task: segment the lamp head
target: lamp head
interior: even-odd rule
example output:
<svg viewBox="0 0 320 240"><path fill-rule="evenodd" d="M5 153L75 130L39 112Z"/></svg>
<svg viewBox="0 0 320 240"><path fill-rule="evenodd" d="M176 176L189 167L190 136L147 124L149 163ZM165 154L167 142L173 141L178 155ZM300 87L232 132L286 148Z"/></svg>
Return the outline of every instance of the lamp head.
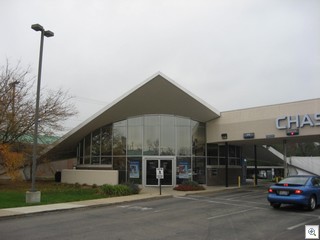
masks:
<svg viewBox="0 0 320 240"><path fill-rule="evenodd" d="M44 36L49 37L53 37L54 35L55 34L51 31L49 30L45 30L47 31L44 31Z"/></svg>
<svg viewBox="0 0 320 240"><path fill-rule="evenodd" d="M39 24L34 24L30 27L34 30L37 31L44 31L44 28Z"/></svg>

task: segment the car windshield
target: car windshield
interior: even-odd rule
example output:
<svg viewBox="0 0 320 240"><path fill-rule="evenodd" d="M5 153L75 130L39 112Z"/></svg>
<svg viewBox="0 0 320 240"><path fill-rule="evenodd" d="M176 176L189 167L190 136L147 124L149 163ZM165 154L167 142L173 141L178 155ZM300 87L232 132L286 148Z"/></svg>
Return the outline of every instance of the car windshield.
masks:
<svg viewBox="0 0 320 240"><path fill-rule="evenodd" d="M301 185L305 185L307 181L310 178L308 177L290 177L286 178L280 181L279 184L290 184Z"/></svg>

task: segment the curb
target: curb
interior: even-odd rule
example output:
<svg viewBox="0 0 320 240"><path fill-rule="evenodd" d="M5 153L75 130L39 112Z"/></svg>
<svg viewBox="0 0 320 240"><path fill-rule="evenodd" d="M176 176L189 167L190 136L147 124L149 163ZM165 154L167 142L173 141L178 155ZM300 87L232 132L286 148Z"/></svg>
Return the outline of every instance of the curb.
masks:
<svg viewBox="0 0 320 240"><path fill-rule="evenodd" d="M73 202L61 203L52 204L44 205L38 205L30 207L26 207L10 208L0 209L0 221L3 220L15 218L41 214L46 213L65 211L80 210L103 207L108 206L119 205L124 203L133 202L146 201L150 201L158 199L173 198L173 195L161 195L157 196L151 196L143 197L135 199L130 199L130 198L118 201L107 201L115 198L105 198L107 202L95 203L90 203L91 200L92 202L102 200L102 199L89 200ZM24 212L14 211L16 209L23 209L26 208L43 208L43 210L38 210L28 212ZM54 206L61 206L56 208L49 208ZM70 207L60 207L66 205Z"/></svg>
<svg viewBox="0 0 320 240"><path fill-rule="evenodd" d="M44 205L28 206L24 207L10 208L0 209L0 221L2 220L28 216L52 212L67 211L76 210L80 210L92 208L96 208L108 206L119 205L124 203L146 201L152 201L158 199L163 199L176 197L180 196L181 197L192 195L201 194L201 195L210 193L226 191L234 190L247 189L260 189L265 186L246 186L238 187L233 186L229 187L209 190L194 191L190 191L186 192L181 191L174 192L177 194L165 193L161 195L146 193L139 194L119 197L115 197L98 199L87 200L72 202L60 203Z"/></svg>

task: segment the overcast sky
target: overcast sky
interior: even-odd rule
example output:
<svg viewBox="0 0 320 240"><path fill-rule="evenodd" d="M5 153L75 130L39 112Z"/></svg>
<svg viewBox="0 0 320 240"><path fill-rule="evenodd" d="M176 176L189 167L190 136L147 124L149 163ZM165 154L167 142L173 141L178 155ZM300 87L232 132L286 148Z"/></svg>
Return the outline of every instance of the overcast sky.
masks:
<svg viewBox="0 0 320 240"><path fill-rule="evenodd" d="M157 72L161 72L218 110L222 111L310 99L320 97L320 0L127 0L0 0L0 27L1 31L0 46L0 64L4 64L7 57L13 65L20 59L22 66L31 66L34 75L37 75L40 39L40 34L31 29L32 24L39 23L47 30L55 32L54 38L45 38L43 65L42 86L51 89L57 89L61 87L75 97L73 101L78 107L79 115L65 123L68 131L108 104Z"/></svg>

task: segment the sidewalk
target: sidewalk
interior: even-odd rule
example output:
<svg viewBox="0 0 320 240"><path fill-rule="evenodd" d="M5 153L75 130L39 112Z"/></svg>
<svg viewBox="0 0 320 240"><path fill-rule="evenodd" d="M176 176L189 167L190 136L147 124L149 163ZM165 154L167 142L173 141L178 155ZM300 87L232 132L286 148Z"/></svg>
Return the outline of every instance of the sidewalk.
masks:
<svg viewBox="0 0 320 240"><path fill-rule="evenodd" d="M22 207L14 208L10 208L0 209L0 219L5 218L30 214L45 212L58 211L70 209L75 209L80 208L102 206L130 202L149 199L164 198L182 196L193 194L206 193L225 190L230 189L235 189L239 187L228 187L228 188L220 186L205 186L206 190L200 191L192 191L186 192L173 190L172 187L162 187L160 196L160 187L147 187L143 188L139 194L127 196L107 198L74 202L43 205Z"/></svg>

